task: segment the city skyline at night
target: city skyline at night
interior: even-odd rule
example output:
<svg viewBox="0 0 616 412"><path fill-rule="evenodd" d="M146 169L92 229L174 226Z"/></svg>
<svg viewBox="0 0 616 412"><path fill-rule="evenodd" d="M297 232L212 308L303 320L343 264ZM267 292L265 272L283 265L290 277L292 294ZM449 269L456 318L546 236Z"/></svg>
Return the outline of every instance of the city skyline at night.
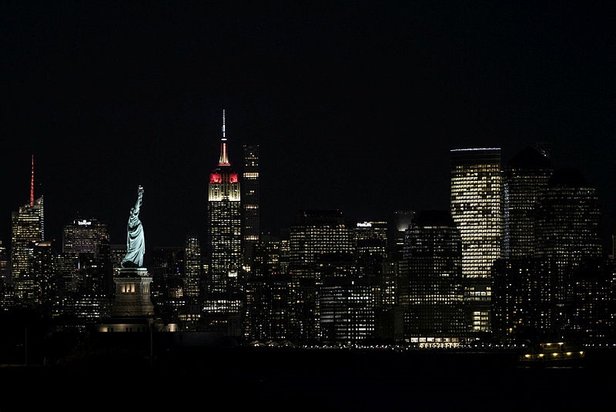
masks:
<svg viewBox="0 0 616 412"><path fill-rule="evenodd" d="M610 207L606 206L602 196L599 196L600 216L600 234L601 240L606 250L611 250L612 246L612 237L616 229L613 224L613 217L610 211ZM381 205L379 209L375 210L372 215L367 216L361 215L360 216L354 215L348 217L349 221L359 222L366 219L379 219L389 220L393 218L393 214L399 210L413 210L417 211L424 210L439 209L439 205L430 204L423 208L415 208L410 205L397 209ZM48 240L52 240L61 248L63 235L62 233L64 225L69 221L59 222L57 216L51 216L46 219L45 225L48 236L44 236ZM292 223L293 216L301 209L306 209L301 207L299 209L286 211L278 220L276 224L269 223L270 225L262 228L262 233L278 233L287 229ZM193 233L205 238L206 232L200 229L188 227L186 233L177 233L172 236L167 236L159 237L155 245L168 245L181 244L183 239L189 234ZM90 216L100 219L100 216L108 215L111 204L104 207L96 208L99 213L94 212L86 214L77 209L73 211L71 219L75 216L79 217ZM545 144L535 143L522 148L518 153L508 154L502 161L502 165L499 174L505 175L506 171L505 166L510 159L520 155L520 152L531 150L533 146L543 148ZM24 176L24 183L27 183L29 191L27 195L40 191L42 186L38 180L38 175L36 181L33 176L26 181ZM443 153L443 158L448 158L449 152L463 151L468 149L457 147L449 150ZM63 205L56 205L56 208L63 209L62 215L66 216L70 216L70 208L63 207ZM118 225L109 227L110 233L120 232L121 226ZM588 178L587 174L582 170L579 172L593 187L592 178ZM553 158L550 154L545 154L551 161L557 165L563 163ZM123 236L118 235L112 243L121 243ZM180 216L188 220L198 217L194 216L185 215ZM241 152L242 147L237 145L232 145L233 149L237 150ZM52 226L54 230L48 229L49 225L48 220L55 222ZM256 147L258 151L258 145L249 144L244 146L249 148ZM332 209L327 207L310 207L310 209ZM10 237L5 240L0 236L3 241L10 245ZM40 193L41 199L36 201L42 202L42 196L48 194L44 193ZM271 200L266 200L263 201L268 205ZM469 150L478 150L482 148L472 148ZM605 193L598 188L598 193ZM413 204L423 204L423 202L417 202ZM442 205L440 209L444 209L446 205ZM154 228L155 233L158 233L158 229ZM10 220L5 219L5 223L10 222ZM341 208L333 207L336 209L346 210ZM209 177L204 174L204 179ZM448 193L446 186L444 190ZM176 223L181 222L181 220L177 220ZM258 179L262 180L263 176ZM10 229L6 234L10 233Z"/></svg>
<svg viewBox="0 0 616 412"><path fill-rule="evenodd" d="M602 410L612 402L616 351L616 2L437 2L417 0L255 1L54 2L33 0L0 3L0 148L0 388L0 411L30 409L39 402L44 410L170 410L193 405L234 409L379 410Z"/></svg>
<svg viewBox="0 0 616 412"><path fill-rule="evenodd" d="M526 147L507 164L502 163L500 148L459 148L451 150L451 206L450 210L399 211L390 220L354 222L339 209L301 209L292 225L280 237L253 231L259 224L258 215L249 215L251 224L243 224L243 208L259 208L259 197L241 198L243 176L255 177L257 146L250 146L248 160L237 170L232 165L224 109L218 161L207 182L206 237L187 234L185 245L145 248L140 240L137 269L123 266L133 247L114 244L108 235L108 225L94 217L73 219L65 224L60 246L44 235L42 196L35 200L34 158L30 178L30 201L13 214L10 256L6 254L0 287L2 309L8 313L19 308L37 309L51 316L61 329L89 330L102 321L104 331L145 331L147 319L133 321L134 314L154 319L157 330L169 332L205 332L251 342L276 340L298 344L315 343L341 345L353 345L376 341L430 348L465 347L494 339L516 345L527 336L573 336L590 345L611 340L616 334L612 328L614 265L610 248L601 247L599 196L580 171L570 168L548 169L549 155L542 146ZM135 292L145 303L140 308L134 299ZM143 201L143 186L139 186L138 205ZM115 295L109 286L116 283Z"/></svg>

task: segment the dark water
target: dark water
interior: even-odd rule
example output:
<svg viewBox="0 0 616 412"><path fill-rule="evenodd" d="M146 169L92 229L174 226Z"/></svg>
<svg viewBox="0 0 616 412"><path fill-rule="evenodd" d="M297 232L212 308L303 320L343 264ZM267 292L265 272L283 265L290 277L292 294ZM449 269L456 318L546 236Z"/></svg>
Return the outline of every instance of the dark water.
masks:
<svg viewBox="0 0 616 412"><path fill-rule="evenodd" d="M95 405L107 410L238 410L404 410L408 411L475 410L612 410L616 399L615 354L590 355L582 367L568 368L521 368L514 355L502 354L438 353L415 352L277 351L245 349L192 349L159 353L152 365L144 353L126 351L101 352L66 360L61 365L24 368L0 368L2 391L1 411L28 409L39 404L64 410L89 410ZM17 390L25 390L32 395L23 397Z"/></svg>

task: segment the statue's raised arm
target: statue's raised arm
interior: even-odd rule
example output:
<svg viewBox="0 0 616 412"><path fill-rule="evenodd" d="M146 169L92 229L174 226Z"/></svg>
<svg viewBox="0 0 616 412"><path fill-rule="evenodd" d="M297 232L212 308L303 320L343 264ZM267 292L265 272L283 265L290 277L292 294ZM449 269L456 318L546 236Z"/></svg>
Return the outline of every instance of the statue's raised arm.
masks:
<svg viewBox="0 0 616 412"><path fill-rule="evenodd" d="M136 215L139 215L141 206L142 205L143 193L144 191L143 186L139 185L138 188L138 194L137 199L135 204L134 209Z"/></svg>
<svg viewBox="0 0 616 412"><path fill-rule="evenodd" d="M143 227L139 218L140 209L142 205L143 194L144 190L141 184L138 188L138 196L134 207L130 211L127 228L127 251L125 256L122 261L122 267L143 267L143 259L145 252L145 241Z"/></svg>

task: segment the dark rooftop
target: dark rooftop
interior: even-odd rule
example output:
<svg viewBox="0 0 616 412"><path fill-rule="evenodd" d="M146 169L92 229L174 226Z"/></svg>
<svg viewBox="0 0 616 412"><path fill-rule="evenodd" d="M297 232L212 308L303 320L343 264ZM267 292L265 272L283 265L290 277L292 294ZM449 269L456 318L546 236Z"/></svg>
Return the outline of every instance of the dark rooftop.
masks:
<svg viewBox="0 0 616 412"><path fill-rule="evenodd" d="M415 221L418 226L454 226L454 222L449 211L443 210L428 210L424 211L421 211Z"/></svg>
<svg viewBox="0 0 616 412"><path fill-rule="evenodd" d="M549 169L552 167L550 158L546 151L542 152L537 148L530 146L528 146L516 154L509 162L509 168L524 169Z"/></svg>
<svg viewBox="0 0 616 412"><path fill-rule="evenodd" d="M572 168L563 168L555 171L549 181L549 186L581 187L589 185L586 179L578 169Z"/></svg>

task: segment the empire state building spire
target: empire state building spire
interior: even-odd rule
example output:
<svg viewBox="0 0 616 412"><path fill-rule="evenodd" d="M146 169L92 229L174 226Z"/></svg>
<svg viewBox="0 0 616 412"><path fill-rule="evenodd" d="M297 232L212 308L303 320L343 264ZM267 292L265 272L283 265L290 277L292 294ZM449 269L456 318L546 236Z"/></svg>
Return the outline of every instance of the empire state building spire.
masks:
<svg viewBox="0 0 616 412"><path fill-rule="evenodd" d="M222 127L221 150L219 160L219 166L230 166L230 163L228 159L227 150L227 143L225 127L225 109L223 109Z"/></svg>

